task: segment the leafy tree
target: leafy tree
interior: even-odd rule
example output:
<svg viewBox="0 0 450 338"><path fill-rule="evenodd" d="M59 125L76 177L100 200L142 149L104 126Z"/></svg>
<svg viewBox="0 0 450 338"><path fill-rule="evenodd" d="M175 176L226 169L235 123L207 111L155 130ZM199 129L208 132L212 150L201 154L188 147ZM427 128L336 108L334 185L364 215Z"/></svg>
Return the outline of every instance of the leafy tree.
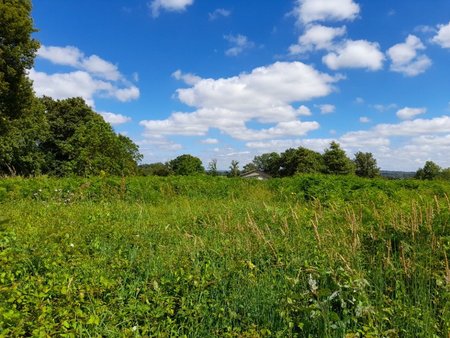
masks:
<svg viewBox="0 0 450 338"><path fill-rule="evenodd" d="M0 5L0 146L0 174L10 174L30 175L40 173L44 157L39 147L45 138L47 128L42 107L35 99L31 83L26 74L33 65L35 54L40 45L37 41L31 38L31 34L35 31L31 17L31 0L1 0Z"/></svg>
<svg viewBox="0 0 450 338"><path fill-rule="evenodd" d="M27 70L33 66L34 59L36 52L39 47L39 43L30 36L35 31L31 17L31 0L2 0L0 3L0 111L0 135L4 135L13 126L10 126L11 121L20 117L27 113L31 113L30 109L34 96L31 83L26 74Z"/></svg>
<svg viewBox="0 0 450 338"><path fill-rule="evenodd" d="M288 176L292 176L298 173L310 173L321 172L323 169L323 160L321 154L303 147L300 147L297 149L290 148L281 154L280 162L281 168L280 172L282 177Z"/></svg>
<svg viewBox="0 0 450 338"><path fill-rule="evenodd" d="M432 180L436 178L440 175L441 171L441 168L437 164L432 161L427 161L424 166L423 168L419 169L416 173L415 178L425 180Z"/></svg>
<svg viewBox="0 0 450 338"><path fill-rule="evenodd" d="M377 162L372 153L366 152L367 153L360 152L356 152L354 161L355 167L355 171L356 175L363 177L372 178L380 175L380 169L377 165Z"/></svg>
<svg viewBox="0 0 450 338"><path fill-rule="evenodd" d="M245 165L244 166L242 171L245 173L250 172L256 170L258 170L258 167L252 162L249 163Z"/></svg>
<svg viewBox="0 0 450 338"><path fill-rule="evenodd" d="M199 174L204 173L204 168L200 159L188 154L184 154L168 162L168 166L172 172L176 175L181 175L185 176Z"/></svg>
<svg viewBox="0 0 450 338"><path fill-rule="evenodd" d="M442 169L438 177L439 178L443 180L450 180L450 168L444 168L446 169Z"/></svg>
<svg viewBox="0 0 450 338"><path fill-rule="evenodd" d="M354 173L354 165L352 161L348 158L345 152L337 142L331 141L329 148L326 149L323 155L324 165L325 165L324 170L325 173L338 175Z"/></svg>
<svg viewBox="0 0 450 338"><path fill-rule="evenodd" d="M261 155L257 156L254 157L253 162L257 169L270 175L275 177L278 176L279 171L280 167L280 156L277 152L274 152L270 153L265 153Z"/></svg>
<svg viewBox="0 0 450 338"><path fill-rule="evenodd" d="M213 159L209 162L208 167L208 174L212 176L218 176L217 163L217 159Z"/></svg>
<svg viewBox="0 0 450 338"><path fill-rule="evenodd" d="M73 175L95 175L102 171L116 175L129 175L137 172L137 163L142 157L139 153L138 148L128 137L116 134L112 128L101 116L96 113L80 98L74 98L62 100L56 100L46 97L41 100L45 106L49 129L49 137L41 146L46 156L46 164L45 172L58 176Z"/></svg>
<svg viewBox="0 0 450 338"><path fill-rule="evenodd" d="M139 174L145 176L168 176L172 173L171 172L167 164L161 163L162 162L158 162L156 163L139 165Z"/></svg>
<svg viewBox="0 0 450 338"><path fill-rule="evenodd" d="M230 171L228 176L231 177L238 177L240 174L239 166L239 162L235 160L232 160L230 167Z"/></svg>
<svg viewBox="0 0 450 338"><path fill-rule="evenodd" d="M45 172L46 162L46 155L42 148L42 144L49 138L49 128L48 123L44 114L44 108L36 98L28 109L34 113L25 114L19 118L10 121L7 133L0 135L0 175L20 175L27 176L39 174Z"/></svg>

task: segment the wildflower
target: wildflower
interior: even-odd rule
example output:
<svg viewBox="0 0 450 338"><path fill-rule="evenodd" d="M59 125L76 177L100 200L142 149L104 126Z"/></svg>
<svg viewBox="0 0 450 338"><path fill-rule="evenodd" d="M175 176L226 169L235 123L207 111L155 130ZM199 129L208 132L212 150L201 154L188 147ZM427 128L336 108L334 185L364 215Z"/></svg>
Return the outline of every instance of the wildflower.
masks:
<svg viewBox="0 0 450 338"><path fill-rule="evenodd" d="M311 292L315 294L317 292L318 288L317 281L313 278L311 274L310 273L308 283L310 287Z"/></svg>
<svg viewBox="0 0 450 338"><path fill-rule="evenodd" d="M132 331L134 332L137 331L138 327L138 325L137 327L136 325L132 327Z"/></svg>
<svg viewBox="0 0 450 338"><path fill-rule="evenodd" d="M75 246L73 245L75 244L71 243L68 245L73 248Z"/></svg>

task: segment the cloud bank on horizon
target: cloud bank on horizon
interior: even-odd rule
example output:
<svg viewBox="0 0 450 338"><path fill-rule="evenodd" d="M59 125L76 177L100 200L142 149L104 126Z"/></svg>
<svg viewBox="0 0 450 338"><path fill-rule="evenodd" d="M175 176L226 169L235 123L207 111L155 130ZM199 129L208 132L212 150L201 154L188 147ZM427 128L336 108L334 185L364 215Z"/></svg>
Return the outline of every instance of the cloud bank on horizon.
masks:
<svg viewBox="0 0 450 338"><path fill-rule="evenodd" d="M285 30L267 26L268 34L258 34L240 22L249 10L257 23L257 9L232 1L225 6L208 7L200 0L153 0L146 4L149 13L146 24L157 32L159 25L167 26L170 20L186 21L187 33L193 41L202 37L205 25L218 34L205 43L212 51L209 57L193 49L165 56L171 72L163 74L173 95L166 97L167 105L161 99L156 106L140 104L150 92L140 87L158 90L158 86L146 84L152 76L143 77L147 69L139 68L131 75L125 76L116 63L108 61L96 54L87 55L69 41L62 47L43 40L38 55L39 64L48 63L59 70L53 72L37 66L29 72L37 95L46 95L59 99L75 96L82 97L116 128L129 128L134 131L123 130L139 144L147 162L165 161L185 152L201 157L205 163L216 157L225 169L234 158L243 165L258 154L301 146L321 151L333 140L339 141L350 156L357 151L371 151L385 169L414 170L429 159L443 166L450 166L448 155L450 148L450 98L443 68L450 68L447 60L450 47L450 22L436 22L431 26L423 25L422 17L395 19L402 15L402 8L386 8L384 20L398 30L382 36L359 25L371 14L364 11L372 8L366 0L293 0L289 11L273 20ZM155 44L167 45L169 41L154 39L151 48L136 50L149 66ZM227 69L221 73L217 65L198 67L199 63L207 63L214 55ZM124 105L137 106L135 114L120 114ZM281 34L285 43L272 47L271 37ZM421 85L437 88L415 92ZM117 57L121 64L134 61ZM176 50L175 42L169 48Z"/></svg>

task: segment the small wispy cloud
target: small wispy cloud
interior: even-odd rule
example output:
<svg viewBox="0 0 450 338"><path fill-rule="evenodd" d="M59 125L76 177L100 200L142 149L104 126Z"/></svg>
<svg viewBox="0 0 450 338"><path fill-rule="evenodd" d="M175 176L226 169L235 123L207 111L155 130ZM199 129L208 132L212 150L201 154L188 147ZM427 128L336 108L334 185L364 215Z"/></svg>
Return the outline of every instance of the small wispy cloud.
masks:
<svg viewBox="0 0 450 338"><path fill-rule="evenodd" d="M223 8L219 8L210 13L208 13L209 20L212 21L216 20L222 17L228 17L231 15L231 11Z"/></svg>
<svg viewBox="0 0 450 338"><path fill-rule="evenodd" d="M194 0L153 0L147 4L151 12L151 15L155 18L159 16L162 10L172 12L181 12L186 10L186 8L194 3Z"/></svg>
<svg viewBox="0 0 450 338"><path fill-rule="evenodd" d="M240 34L236 35L230 35L225 35L224 38L226 40L230 43L231 47L224 52L228 56L237 56L245 51L250 49L254 47L256 45L245 36Z"/></svg>

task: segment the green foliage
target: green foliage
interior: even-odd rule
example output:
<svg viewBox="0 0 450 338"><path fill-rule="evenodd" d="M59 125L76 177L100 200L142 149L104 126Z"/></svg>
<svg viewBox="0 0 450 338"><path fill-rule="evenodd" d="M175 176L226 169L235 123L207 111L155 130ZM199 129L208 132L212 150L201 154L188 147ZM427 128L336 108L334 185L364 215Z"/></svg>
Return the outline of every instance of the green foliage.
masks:
<svg viewBox="0 0 450 338"><path fill-rule="evenodd" d="M284 177L288 176L292 176L299 173L317 173L322 172L324 167L323 160L321 154L303 147L298 147L300 148L294 149L290 148L281 154L280 162L281 168L281 176Z"/></svg>
<svg viewBox="0 0 450 338"><path fill-rule="evenodd" d="M243 173L247 173L249 172L258 170L258 167L252 162L248 163L243 166Z"/></svg>
<svg viewBox="0 0 450 338"><path fill-rule="evenodd" d="M238 177L240 174L239 166L239 162L235 160L232 160L231 164L229 168L230 170L228 174L229 177Z"/></svg>
<svg viewBox="0 0 450 338"><path fill-rule="evenodd" d="M156 162L158 163L144 164L139 165L138 171L139 175L146 176L169 176L171 173L169 168L168 165L160 162Z"/></svg>
<svg viewBox="0 0 450 338"><path fill-rule="evenodd" d="M33 100L33 94L31 82L26 75L26 71L30 69L33 65L35 53L39 47L39 43L35 40L31 38L31 34L35 31L31 17L31 1L27 0L5 0L0 2L0 113L0 136L4 136L9 131L11 121L25 115Z"/></svg>
<svg viewBox="0 0 450 338"><path fill-rule="evenodd" d="M444 168L446 169L442 169L438 177L441 179L446 180L450 180L450 168Z"/></svg>
<svg viewBox="0 0 450 338"><path fill-rule="evenodd" d="M255 169L261 171L270 175L273 177L277 177L279 175L280 165L280 156L277 152L273 152L271 153L267 153L257 156L255 156L252 163L254 164ZM251 170L246 170L249 171Z"/></svg>
<svg viewBox="0 0 450 338"><path fill-rule="evenodd" d="M377 162L372 153L356 152L354 161L355 167L355 173L357 176L369 178L373 178L380 175L380 169L377 165Z"/></svg>
<svg viewBox="0 0 450 338"><path fill-rule="evenodd" d="M355 170L353 162L348 158L344 150L340 148L339 144L333 141L332 141L328 149L326 149L323 155L323 159L325 167L325 173L336 175L341 175L352 174Z"/></svg>
<svg viewBox="0 0 450 338"><path fill-rule="evenodd" d="M0 179L0 331L2 336L79 336L138 337L142 336L231 337L447 337L450 329L450 284L448 264L450 253L450 206L446 196L450 191L450 183L442 181L363 179L355 176L306 175L266 181L246 180L230 180L210 176L135 177L127 179L117 177L8 179Z"/></svg>
<svg viewBox="0 0 450 338"><path fill-rule="evenodd" d="M176 175L180 175L185 176L199 174L204 173L204 169L201 160L198 158L188 154L184 154L168 162L168 166L172 172Z"/></svg>
<svg viewBox="0 0 450 338"><path fill-rule="evenodd" d="M26 113L19 117L10 121L7 133L0 135L0 174L13 175L19 174L27 176L40 174L44 171L46 160L46 155L42 148L42 144L49 138L49 129L48 122L45 115L43 106L36 98Z"/></svg>
<svg viewBox="0 0 450 338"><path fill-rule="evenodd" d="M432 180L436 178L440 175L442 169L436 164L432 161L427 161L424 166L423 168L419 169L416 173L415 178L425 180Z"/></svg>
<svg viewBox="0 0 450 338"><path fill-rule="evenodd" d="M128 138L122 135L117 135L109 124L105 122L101 116L96 113L80 98L75 98L63 100L56 100L46 97L41 100L45 106L50 133L48 139L42 145L43 152L47 155L46 166L43 172L58 176L75 175L85 176L92 175L98 175L101 171L114 175L129 175L137 172L137 163L141 158L136 145Z"/></svg>
<svg viewBox="0 0 450 338"><path fill-rule="evenodd" d="M183 177L135 177L128 179L103 176L96 178L66 178L4 179L0 182L0 333L5 336L75 336L301 337L446 337L450 329L450 283L448 265L450 253L450 206L446 197L450 189L450 184L444 181L433 182L412 180L392 181L345 176L303 175L291 178L266 181L234 180L205 176Z"/></svg>

